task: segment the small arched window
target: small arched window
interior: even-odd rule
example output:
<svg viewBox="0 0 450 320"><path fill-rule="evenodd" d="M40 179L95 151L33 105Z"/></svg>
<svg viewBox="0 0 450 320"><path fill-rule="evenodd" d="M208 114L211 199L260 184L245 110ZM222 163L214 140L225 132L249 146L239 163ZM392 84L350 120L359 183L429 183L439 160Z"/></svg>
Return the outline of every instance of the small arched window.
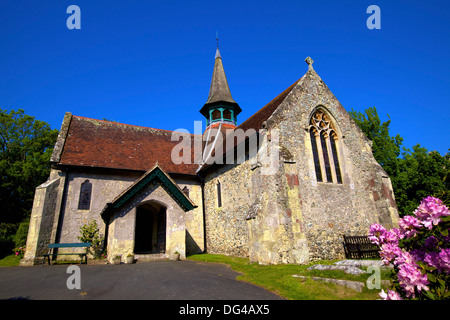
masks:
<svg viewBox="0 0 450 320"><path fill-rule="evenodd" d="M310 122L309 130L314 161L317 182L322 182L335 183L342 184L343 182L338 150L338 138L331 119L325 111L321 109L317 109L312 116Z"/></svg>
<svg viewBox="0 0 450 320"><path fill-rule="evenodd" d="M222 207L222 201L221 188L221 184L219 180L217 183L217 203L218 207Z"/></svg>
<svg viewBox="0 0 450 320"><path fill-rule="evenodd" d="M223 112L223 118L227 120L232 120L231 111L229 109L225 109Z"/></svg>
<svg viewBox="0 0 450 320"><path fill-rule="evenodd" d="M91 199L92 191L92 184L88 181L90 180L86 180L81 184L80 191L79 201L78 208L80 210L89 210L90 208Z"/></svg>
<svg viewBox="0 0 450 320"><path fill-rule="evenodd" d="M216 120L221 119L221 114L220 110L217 109L213 111L212 114L212 120Z"/></svg>

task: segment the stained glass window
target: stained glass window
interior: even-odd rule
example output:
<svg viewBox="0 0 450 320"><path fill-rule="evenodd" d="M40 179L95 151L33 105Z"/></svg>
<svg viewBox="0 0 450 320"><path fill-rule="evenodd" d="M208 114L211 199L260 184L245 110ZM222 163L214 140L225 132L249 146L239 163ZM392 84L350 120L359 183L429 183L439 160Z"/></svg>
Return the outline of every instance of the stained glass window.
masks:
<svg viewBox="0 0 450 320"><path fill-rule="evenodd" d="M90 209L91 197L92 189L92 185L89 181L88 179L81 184L78 208L80 210L88 210Z"/></svg>

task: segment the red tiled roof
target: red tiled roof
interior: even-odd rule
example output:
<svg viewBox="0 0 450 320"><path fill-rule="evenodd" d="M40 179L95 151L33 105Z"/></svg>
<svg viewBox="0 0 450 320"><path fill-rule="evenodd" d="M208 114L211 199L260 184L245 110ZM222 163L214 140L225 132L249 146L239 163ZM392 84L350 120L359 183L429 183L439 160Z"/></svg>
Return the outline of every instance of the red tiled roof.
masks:
<svg viewBox="0 0 450 320"><path fill-rule="evenodd" d="M76 116L72 116L70 125L59 163L63 165L70 165L147 171L157 163L164 170L169 173L173 173L194 175L199 164L194 164L194 135L190 135L191 141L191 164L174 164L171 158L172 149L181 142L171 141L172 131L129 125L106 121L98 120Z"/></svg>
<svg viewBox="0 0 450 320"><path fill-rule="evenodd" d="M241 124L237 127L240 129L244 130L253 129L257 131L261 128L262 123L268 119L292 90L295 86L301 79L299 79L262 108L254 114Z"/></svg>
<svg viewBox="0 0 450 320"><path fill-rule="evenodd" d="M181 140L171 141L172 131L129 125L113 122L93 119L77 116L72 116L64 146L58 164L65 165L81 166L146 171L157 163L165 172L172 173L194 175L199 167L194 161L194 139L195 135L190 135L191 151L191 164L175 164L171 158L172 149L179 144ZM263 122L269 118L300 80L299 79L244 122L237 127L225 124L220 127L224 140L216 145L215 151L225 155L226 151L235 146L241 141L233 141L232 145L226 146L225 129L241 129L245 131L249 129L259 130ZM202 169L209 166L205 164ZM201 159L200 153L197 159ZM217 126L213 125L210 129ZM199 135L197 138L202 139Z"/></svg>

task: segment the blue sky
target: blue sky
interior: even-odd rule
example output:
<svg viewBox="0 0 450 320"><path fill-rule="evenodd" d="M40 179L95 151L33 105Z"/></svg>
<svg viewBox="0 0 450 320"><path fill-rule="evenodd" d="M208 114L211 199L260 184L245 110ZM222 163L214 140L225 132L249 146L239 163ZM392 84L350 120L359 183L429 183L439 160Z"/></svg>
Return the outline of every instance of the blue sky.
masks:
<svg viewBox="0 0 450 320"><path fill-rule="evenodd" d="M207 99L212 73L216 46L215 35L219 33L221 54L232 94L243 110L237 121L241 123L307 72L305 58L310 55L315 61L314 68L345 108L362 111L375 105L383 121L391 117L391 135L400 134L404 139L404 146L409 148L418 143L427 148L445 154L450 147L448 125L450 121L450 40L450 1L381 1L377 0L333 1L161 1L105 1L65 0L51 1L0 0L0 109L23 109L27 113L59 130L65 111L81 116L170 130L184 128L193 132L193 120L203 120L199 111ZM381 8L381 30L370 30L366 27L367 7L373 4ZM77 4L81 10L81 30L69 30L66 25L68 5Z"/></svg>

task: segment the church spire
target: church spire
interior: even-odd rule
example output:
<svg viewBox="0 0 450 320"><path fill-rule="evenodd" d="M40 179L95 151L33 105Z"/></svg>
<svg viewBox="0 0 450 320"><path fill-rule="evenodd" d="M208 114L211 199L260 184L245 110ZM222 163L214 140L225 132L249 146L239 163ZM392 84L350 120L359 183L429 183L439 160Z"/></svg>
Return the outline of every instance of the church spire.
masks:
<svg viewBox="0 0 450 320"><path fill-rule="evenodd" d="M222 59L218 46L218 38L216 35L217 45L214 67L208 98L205 104L199 112L203 114L207 120L207 126L213 122L221 121L230 122L236 125L236 117L242 110L232 97L231 94L223 66Z"/></svg>
<svg viewBox="0 0 450 320"><path fill-rule="evenodd" d="M215 61L209 95L206 103L211 103L215 102L222 101L233 103L236 103L232 97L231 94L225 73L219 48L216 48Z"/></svg>

